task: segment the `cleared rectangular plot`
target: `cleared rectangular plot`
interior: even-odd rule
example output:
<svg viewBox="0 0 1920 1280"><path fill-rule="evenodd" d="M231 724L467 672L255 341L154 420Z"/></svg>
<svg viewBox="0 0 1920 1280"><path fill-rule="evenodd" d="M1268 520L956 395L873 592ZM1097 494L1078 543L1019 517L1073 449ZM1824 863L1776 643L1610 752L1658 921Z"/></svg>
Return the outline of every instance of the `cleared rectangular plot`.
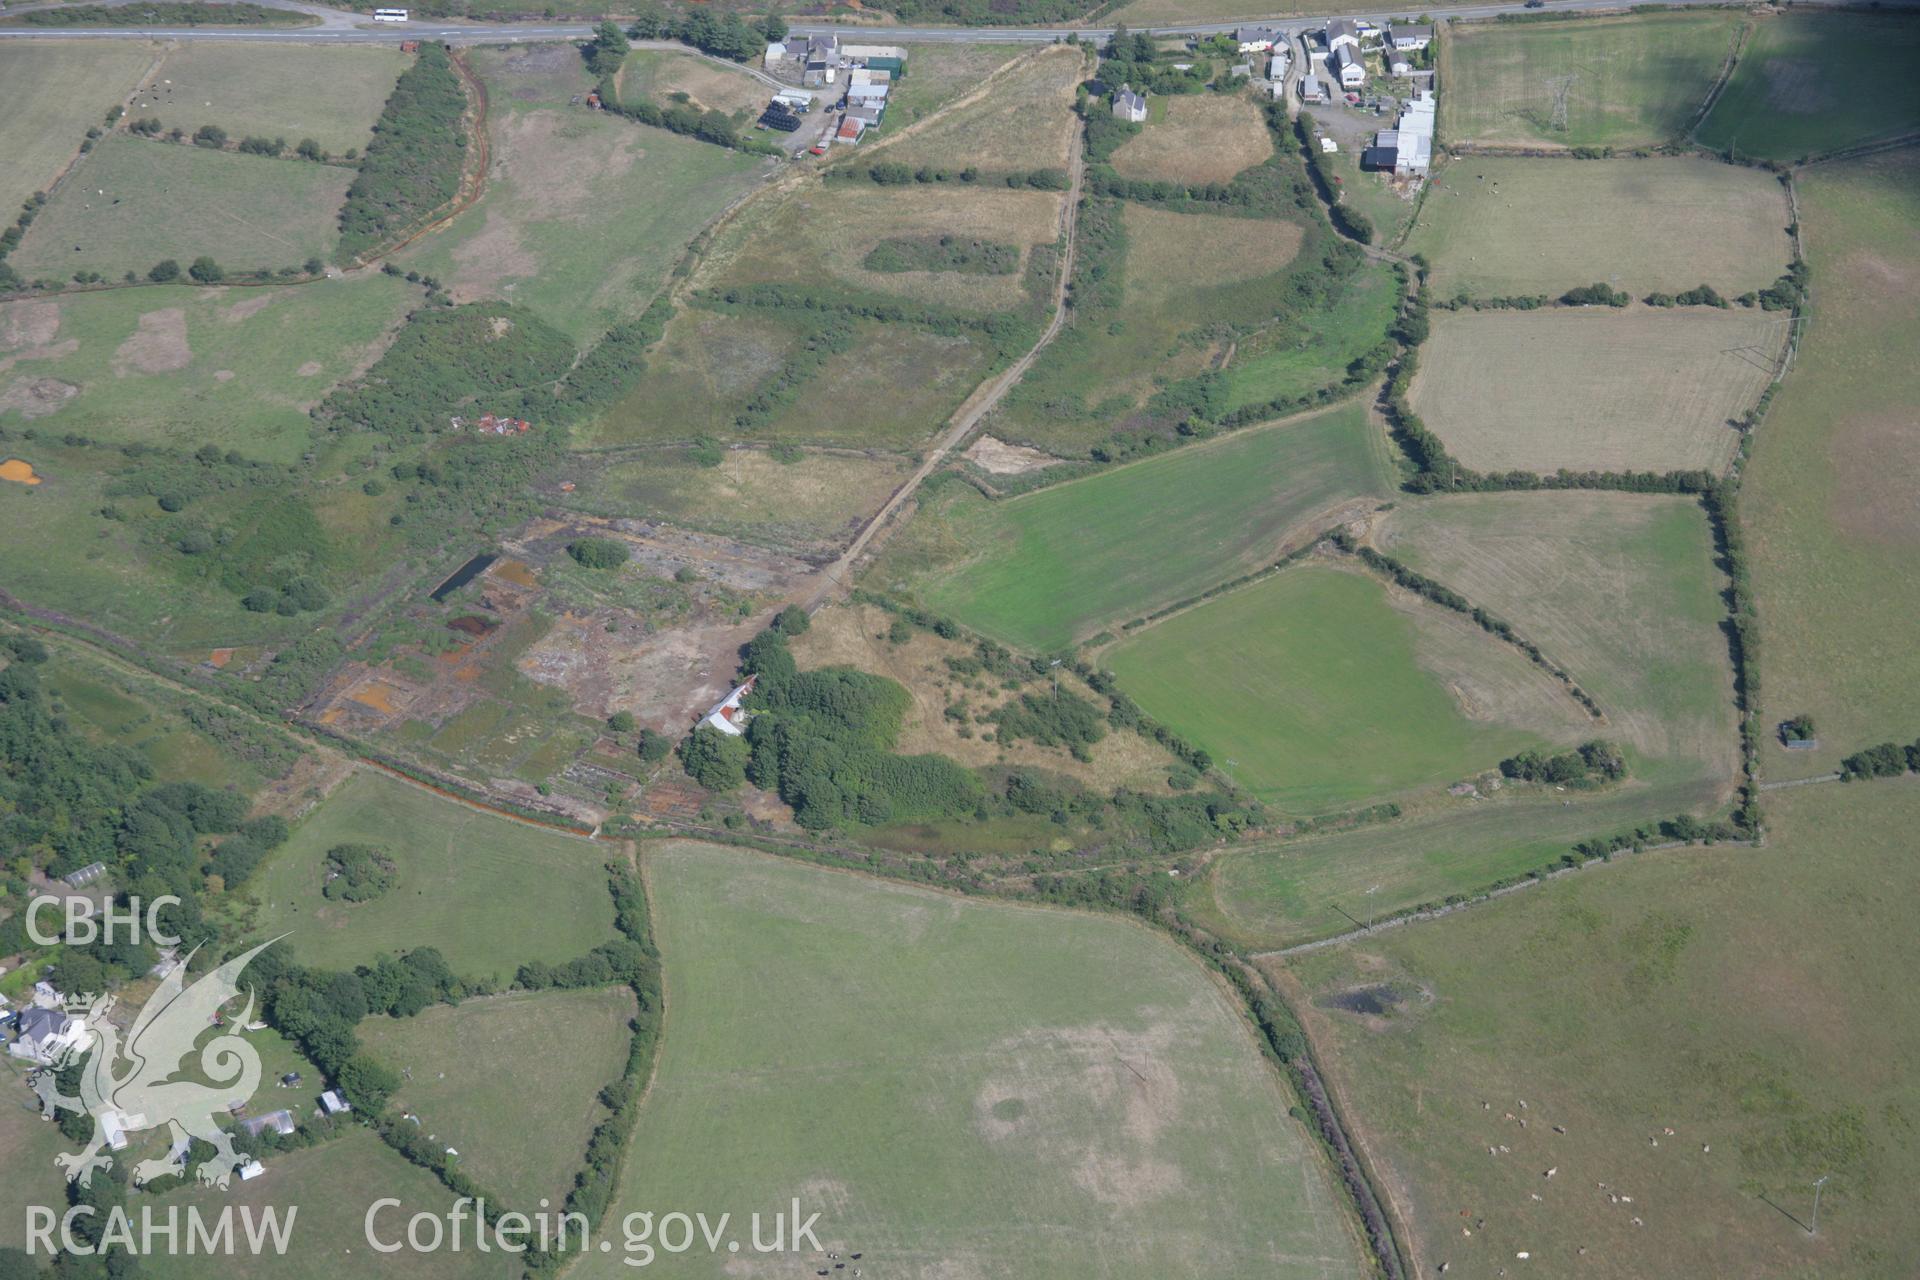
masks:
<svg viewBox="0 0 1920 1280"><path fill-rule="evenodd" d="M1440 96L1443 132L1450 142L1536 146L1630 146L1678 139L1699 109L1733 47L1741 16L1732 12L1659 14L1452 27L1445 39L1446 90ZM1566 111L1564 128L1555 123L1555 104L1564 92Z"/></svg>
<svg viewBox="0 0 1920 1280"><path fill-rule="evenodd" d="M1265 161L1273 152L1272 140L1261 112L1252 100L1242 95L1179 95L1168 98L1165 120L1149 125L1113 153L1112 164L1124 177L1192 183L1226 182L1245 169Z"/></svg>
<svg viewBox="0 0 1920 1280"><path fill-rule="evenodd" d="M190 133L206 123L220 126L236 138L249 135L284 138L291 147L309 137L334 156L367 145L374 125L399 75L412 60L394 47L229 43L205 40L184 42L169 51L160 69L128 106L133 118L154 117Z"/></svg>
<svg viewBox="0 0 1920 1280"><path fill-rule="evenodd" d="M864 149L864 159L960 169L969 164L996 171L1065 167L1071 134L1079 123L1073 112L1076 88L1091 68L1083 49L1062 45L1044 49L1006 71L972 101L958 99L951 109L916 133L896 135L899 140Z"/></svg>
<svg viewBox="0 0 1920 1280"><path fill-rule="evenodd" d="M917 519L909 539L956 549L971 559L927 575L917 586L925 602L1009 643L1037 650L1054 649L1119 621L1147 613L1270 562L1298 537L1332 519L1337 508L1387 492L1387 471L1379 428L1355 405L1294 422L1259 428L997 504L966 495Z"/></svg>
<svg viewBox="0 0 1920 1280"><path fill-rule="evenodd" d="M1785 190L1773 174L1692 156L1588 161L1466 156L1449 165L1429 192L1407 247L1433 263L1430 286L1436 298L1553 295L1599 280L1638 296L1655 291L1677 293L1705 283L1729 298L1770 285L1785 271L1791 259L1790 212Z"/></svg>
<svg viewBox="0 0 1920 1280"><path fill-rule="evenodd" d="M33 39L0 40L0 157L0 225L10 224L26 198L49 187L62 168L75 154L90 127L103 126L107 108L118 104L158 57L150 46L132 41Z"/></svg>
<svg viewBox="0 0 1920 1280"><path fill-rule="evenodd" d="M1786 315L1755 310L1703 308L1601 308L1437 313L1410 394L1416 410L1466 467L1489 471L1722 469L1738 447L1738 432L1730 423L1754 404L1769 380L1786 336Z"/></svg>
<svg viewBox="0 0 1920 1280"><path fill-rule="evenodd" d="M1171 1275L1345 1278L1363 1268L1325 1172L1239 1011L1200 965L1164 940L1115 918L973 901L734 850L669 841L645 855L670 1007L669 1025L610 1221L636 1210L694 1204L741 1221L799 1198L803 1214L819 1211L818 1241L871 1276L1124 1280ZM658 1259L675 1276L732 1276L741 1269L724 1248ZM589 1253L577 1265L586 1280L633 1274L618 1255ZM832 1266L822 1254L786 1260L781 1272Z"/></svg>
<svg viewBox="0 0 1920 1280"><path fill-rule="evenodd" d="M175 259L183 268L197 256L210 256L229 270L297 267L310 258L326 258L337 240L337 216L354 171L340 167L232 153L112 134L101 141L53 196L8 262L21 276L66 279L78 271L95 271L115 280L128 270L142 274L162 259Z"/></svg>

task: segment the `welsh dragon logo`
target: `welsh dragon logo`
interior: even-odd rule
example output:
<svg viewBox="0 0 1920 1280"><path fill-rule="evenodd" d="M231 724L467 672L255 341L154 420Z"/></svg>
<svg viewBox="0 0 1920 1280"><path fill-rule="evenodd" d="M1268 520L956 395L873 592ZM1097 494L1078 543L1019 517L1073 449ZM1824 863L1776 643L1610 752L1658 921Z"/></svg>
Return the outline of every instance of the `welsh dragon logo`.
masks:
<svg viewBox="0 0 1920 1280"><path fill-rule="evenodd" d="M89 1027L97 1039L83 1068L78 1098L60 1093L56 1072L87 1049L68 1050L53 1067L38 1074L33 1085L48 1118L57 1109L94 1118L93 1138L83 1150L54 1157L70 1181L87 1186L95 1170L112 1166L111 1138L105 1118L111 1113L124 1134L170 1128L175 1151L191 1138L211 1144L217 1154L198 1165L198 1182L226 1189L236 1168L245 1161L213 1117L252 1097L260 1083L261 1065L256 1049L239 1035L228 1031L210 1040L198 1053L199 1067L211 1084L175 1077L220 1008L240 994L239 974L274 939L255 947L187 986L188 957L175 965L142 1008L121 1045L118 1030L106 1019L116 1003L112 995L83 996ZM141 1161L131 1172L137 1185L179 1170L172 1156ZM232 1025L245 1027L252 1019L255 999L250 991L245 1007Z"/></svg>

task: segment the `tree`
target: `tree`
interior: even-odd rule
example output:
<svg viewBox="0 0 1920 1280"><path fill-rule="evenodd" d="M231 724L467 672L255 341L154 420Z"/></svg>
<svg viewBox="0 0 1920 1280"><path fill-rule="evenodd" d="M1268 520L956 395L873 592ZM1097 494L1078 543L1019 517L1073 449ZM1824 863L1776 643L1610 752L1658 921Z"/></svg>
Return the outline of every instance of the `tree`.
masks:
<svg viewBox="0 0 1920 1280"><path fill-rule="evenodd" d="M635 719L632 713L626 710L619 710L610 715L607 722L609 729L617 733L631 733L635 727Z"/></svg>
<svg viewBox="0 0 1920 1280"><path fill-rule="evenodd" d="M777 8L770 8L760 25L766 40L770 42L784 41L789 32L789 25Z"/></svg>
<svg viewBox="0 0 1920 1280"><path fill-rule="evenodd" d="M310 138L304 138L296 145L295 152L300 158L311 161L321 161L326 157L323 150L315 140Z"/></svg>
<svg viewBox="0 0 1920 1280"><path fill-rule="evenodd" d="M641 730L637 746L637 753L642 760L648 763L657 763L665 758L672 749L672 741L665 735L650 728Z"/></svg>
<svg viewBox="0 0 1920 1280"><path fill-rule="evenodd" d="M672 29L671 19L662 6L655 0L641 0L634 6L635 20L627 30L628 35L636 39L658 39L668 36Z"/></svg>
<svg viewBox="0 0 1920 1280"><path fill-rule="evenodd" d="M172 281L178 278L181 272L179 264L174 259L166 259L158 263L149 270L148 279L156 283L164 283Z"/></svg>
<svg viewBox="0 0 1920 1280"><path fill-rule="evenodd" d="M188 269L189 275L196 281L203 284L214 284L224 279L224 270L210 256L202 255L194 260Z"/></svg>
<svg viewBox="0 0 1920 1280"><path fill-rule="evenodd" d="M730 791L745 781L749 746L743 738L723 733L710 727L703 726L697 729L682 742L680 750L683 769L691 778L708 791L719 793Z"/></svg>
<svg viewBox="0 0 1920 1280"><path fill-rule="evenodd" d="M773 620L772 627L783 635L789 637L796 637L805 633L810 628L810 616L805 609L797 605L789 605Z"/></svg>
<svg viewBox="0 0 1920 1280"><path fill-rule="evenodd" d="M200 127L193 136L194 145L216 149L223 148L228 138L224 129L216 125L208 124Z"/></svg>
<svg viewBox="0 0 1920 1280"><path fill-rule="evenodd" d="M619 70L631 47L626 36L615 22L609 19L602 21L596 29L594 39L586 48L585 55L588 66L596 76L611 76Z"/></svg>
<svg viewBox="0 0 1920 1280"><path fill-rule="evenodd" d="M567 547L568 554L583 567L594 569L616 569L627 562L630 552L625 543L612 539L597 537L584 537L573 542Z"/></svg>

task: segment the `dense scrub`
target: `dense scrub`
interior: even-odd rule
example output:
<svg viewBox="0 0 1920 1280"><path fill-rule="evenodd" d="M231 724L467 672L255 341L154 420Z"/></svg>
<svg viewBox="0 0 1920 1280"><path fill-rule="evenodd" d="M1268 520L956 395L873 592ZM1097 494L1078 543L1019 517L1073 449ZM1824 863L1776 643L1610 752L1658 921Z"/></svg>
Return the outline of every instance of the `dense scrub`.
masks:
<svg viewBox="0 0 1920 1280"><path fill-rule="evenodd" d="M459 186L467 144L461 123L468 101L449 54L439 44L422 44L415 63L399 77L381 115L340 214L339 261L350 262L389 241L453 198Z"/></svg>

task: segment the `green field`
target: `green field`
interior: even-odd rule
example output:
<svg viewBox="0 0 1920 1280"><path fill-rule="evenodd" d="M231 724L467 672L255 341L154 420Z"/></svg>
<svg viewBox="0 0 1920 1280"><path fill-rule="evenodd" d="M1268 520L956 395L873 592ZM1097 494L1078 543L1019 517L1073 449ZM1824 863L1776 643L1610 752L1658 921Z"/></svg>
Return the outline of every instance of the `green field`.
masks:
<svg viewBox="0 0 1920 1280"><path fill-rule="evenodd" d="M351 776L296 827L293 836L263 867L248 887L262 899L261 933L291 932L290 945L303 964L349 967L379 954L434 946L460 975L509 979L519 964L533 960L558 962L582 955L612 935L612 904L606 888L603 850L586 841L479 812L370 770ZM348 905L321 897L326 851L347 841L370 843L382 849L398 866L399 884L372 901Z"/></svg>
<svg viewBox="0 0 1920 1280"><path fill-rule="evenodd" d="M1779 13L1760 19L1732 77L1694 137L1703 146L1788 162L1870 141L1908 134L1920 127L1920 87L1911 70L1920 53L1920 20L1910 14L1831 13Z"/></svg>
<svg viewBox="0 0 1920 1280"><path fill-rule="evenodd" d="M1526 1275L1892 1276L1908 1273L1916 1251L1909 1190L1920 1168L1910 1130L1920 1085L1920 996L1910 979L1920 956L1908 918L1920 875L1911 854L1920 787L1890 783L1784 792L1769 798L1769 847L1664 853L1578 874L1479 908L1287 962L1290 976L1308 990L1319 1050L1412 1230L1414 1255L1459 1275L1520 1274L1516 1251L1531 1253ZM1333 1002L1361 997L1392 1005L1386 1016L1350 1013ZM1817 1237L1808 1234L1813 1179L1827 1174Z"/></svg>
<svg viewBox="0 0 1920 1280"><path fill-rule="evenodd" d="M38 1101L26 1083L25 1066L10 1059L0 1062L0 1148L8 1156L0 1169L0 1248L25 1248L27 1217L30 1206L47 1206L59 1211L67 1204L65 1182L53 1162L55 1154L72 1150L74 1145L62 1136L55 1124L41 1120Z"/></svg>
<svg viewBox="0 0 1920 1280"><path fill-rule="evenodd" d="M182 127L190 134L205 123L221 126L235 139L250 136L285 139L290 148L309 138L333 155L365 147L395 81L411 60L395 47L204 41L183 42L168 50L159 71L128 106L131 118L158 118L169 128Z"/></svg>
<svg viewBox="0 0 1920 1280"><path fill-rule="evenodd" d="M1507 157L1465 156L1447 166L1429 192L1406 250L1424 255L1433 266L1428 285L1437 299L1463 294L1478 298L1542 294L1555 298L1573 286L1601 281L1639 297L1654 290L1677 294L1705 282L1729 298L1773 284L1792 258L1786 191L1771 173L1690 156L1579 162Z"/></svg>
<svg viewBox="0 0 1920 1280"><path fill-rule="evenodd" d="M656 1073L639 1121L614 1214L678 1204L744 1216L800 1200L826 1250L864 1255L854 1265L874 1275L918 1277L1353 1276L1362 1263L1306 1131L1287 1116L1288 1099L1223 989L1179 949L1122 920L966 900L733 850L671 842L647 854L670 1010ZM733 1275L737 1263L701 1249L654 1263L673 1275ZM615 1255L582 1260L586 1278L628 1273ZM821 1254L782 1260L782 1274L832 1266Z"/></svg>
<svg viewBox="0 0 1920 1280"><path fill-rule="evenodd" d="M1920 402L1920 378L1908 358L1920 340L1913 290L1920 277L1920 162L1910 152L1815 168L1801 178L1801 207L1816 284L1814 307L1800 353L1756 441L1742 508L1753 556L1755 593L1768 635L1761 649L1763 728L1804 712L1814 715L1821 742L1819 751L1786 753L1770 742L1761 755L1768 776L1789 777L1820 774L1863 745L1888 739L1911 741L1920 730L1920 673L1907 640L1920 609L1920 575L1914 567L1920 532L1914 496L1920 477L1913 441L1913 405Z"/></svg>
<svg viewBox="0 0 1920 1280"><path fill-rule="evenodd" d="M23 201L37 191L45 191L66 163L76 155L89 127L104 127L107 109L119 104L156 60L155 50L139 42L86 39L61 40L36 38L0 40L0 153L8 157L0 169L0 215L9 226ZM75 85L91 86L86 92L76 91Z"/></svg>
<svg viewBox="0 0 1920 1280"><path fill-rule="evenodd" d="M299 267L310 258L326 258L337 239L336 217L353 173L339 167L209 150L115 133L103 139L53 196L8 262L22 277L63 281L80 271L97 272L114 281L129 271L142 275L163 259L175 259L183 269L198 256L210 256L230 272Z"/></svg>
<svg viewBox="0 0 1920 1280"><path fill-rule="evenodd" d="M152 1203L160 1223L169 1209L196 1205L210 1226L227 1204L259 1214L272 1208L284 1222L292 1213L291 1245L283 1256L268 1248L257 1256L238 1244L232 1255L169 1254L160 1236L154 1251L140 1260L142 1274L160 1280L206 1280L210 1277L245 1277L250 1280L357 1280L361 1277L403 1276L425 1280L509 1280L525 1271L509 1255L476 1251L470 1221L464 1225L464 1250L420 1251L404 1247L408 1221L415 1213L430 1213L444 1221L455 1201L433 1175L410 1164L369 1132L354 1131L313 1148L272 1158L261 1176L246 1182L235 1181L227 1191L178 1188ZM366 1219L376 1200L394 1198L401 1204L382 1207L374 1220L374 1232L383 1244L402 1243L400 1252L382 1254L368 1245ZM242 1221L236 1212L235 1236L242 1236Z"/></svg>
<svg viewBox="0 0 1920 1280"><path fill-rule="evenodd" d="M1453 26L1446 37L1442 65L1447 90L1440 95L1441 129L1447 141L1486 144L1632 147L1680 138L1718 77L1740 29L1741 15L1731 10ZM1568 83L1566 128L1553 127L1553 106L1557 85Z"/></svg>
<svg viewBox="0 0 1920 1280"><path fill-rule="evenodd" d="M1276 323L1240 342L1226 368L1229 411L1253 404L1269 404L1284 397L1303 396L1340 382L1349 363L1375 346L1393 322L1400 297L1399 281L1385 265L1375 263L1350 279L1336 305L1289 323Z"/></svg>
<svg viewBox="0 0 1920 1280"><path fill-rule="evenodd" d="M1470 719L1450 683L1424 661L1421 620L1395 611L1382 584L1361 574L1305 564L1169 619L1113 647L1102 659L1144 711L1210 752L1239 784L1291 813L1319 812L1469 776L1545 739L1517 715ZM1483 636L1474 654L1484 666L1526 670L1526 661ZM1585 726L1570 707L1553 724L1559 738L1577 735ZM1539 703L1528 689L1517 702L1530 711ZM1504 685L1505 671L1486 675Z"/></svg>
<svg viewBox="0 0 1920 1280"><path fill-rule="evenodd" d="M483 197L445 230L426 237L397 256L396 262L439 278L459 301L501 298L525 305L583 345L596 339L609 325L641 313L696 233L764 174L764 160L567 104L570 97L591 87L576 55L560 68L541 72L525 51L477 51L474 62L490 95L491 170Z"/></svg>
<svg viewBox="0 0 1920 1280"><path fill-rule="evenodd" d="M1018 498L992 503L956 486L946 503L924 509L890 552L893 573L909 582L925 603L1008 643L1040 651L1060 648L1112 624L1147 613L1269 563L1303 535L1319 533L1336 507L1387 493L1388 474L1383 439L1359 406L1352 406L1269 427L1255 428Z"/></svg>
<svg viewBox="0 0 1920 1280"><path fill-rule="evenodd" d="M460 1169L517 1209L532 1210L544 1196L559 1205L582 1164L590 1131L607 1113L596 1097L601 1088L620 1077L626 1060L635 1001L627 987L514 993L434 1006L409 1019L382 1017L361 1022L355 1033L380 1061L407 1077L393 1105L417 1115L426 1130L460 1152Z"/></svg>
<svg viewBox="0 0 1920 1280"><path fill-rule="evenodd" d="M190 450L209 442L259 460L293 463L311 446L315 428L308 412L337 383L371 363L421 292L399 280L373 274L295 286L217 289L154 286L0 304L0 423L26 422L44 429L111 442L165 444Z"/></svg>

